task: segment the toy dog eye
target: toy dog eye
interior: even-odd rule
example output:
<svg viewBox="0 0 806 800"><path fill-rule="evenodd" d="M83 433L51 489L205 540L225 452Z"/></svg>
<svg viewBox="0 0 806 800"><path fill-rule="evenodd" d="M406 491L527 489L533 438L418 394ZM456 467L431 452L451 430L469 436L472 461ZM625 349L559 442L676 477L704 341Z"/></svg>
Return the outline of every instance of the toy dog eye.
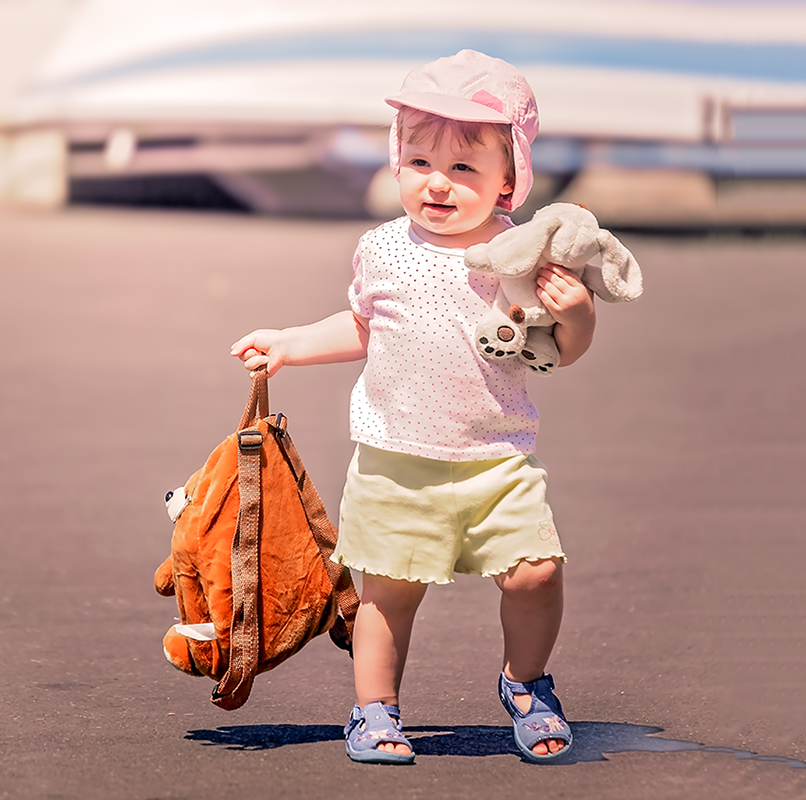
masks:
<svg viewBox="0 0 806 800"><path fill-rule="evenodd" d="M173 497L174 493L173 491L170 491L166 493L165 498L165 502L168 503L172 497Z"/></svg>

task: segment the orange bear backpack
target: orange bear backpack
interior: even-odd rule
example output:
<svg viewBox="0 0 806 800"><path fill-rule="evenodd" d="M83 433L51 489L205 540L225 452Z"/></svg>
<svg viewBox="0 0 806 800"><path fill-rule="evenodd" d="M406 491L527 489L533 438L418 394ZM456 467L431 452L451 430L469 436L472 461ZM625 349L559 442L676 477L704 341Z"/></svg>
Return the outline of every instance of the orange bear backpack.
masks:
<svg viewBox="0 0 806 800"><path fill-rule="evenodd" d="M238 429L213 451L202 468L189 478L179 497L168 497L175 507L171 554L155 573L155 589L163 596L175 595L181 623L168 630L163 641L165 656L175 667L191 675L207 675L218 682L210 700L228 711L240 707L247 701L255 676L279 665L316 636L327 631L335 644L351 653L353 625L359 600L348 569L330 560L338 535L287 431L287 419L281 414L269 414L268 383L265 367L253 372L251 392Z"/></svg>

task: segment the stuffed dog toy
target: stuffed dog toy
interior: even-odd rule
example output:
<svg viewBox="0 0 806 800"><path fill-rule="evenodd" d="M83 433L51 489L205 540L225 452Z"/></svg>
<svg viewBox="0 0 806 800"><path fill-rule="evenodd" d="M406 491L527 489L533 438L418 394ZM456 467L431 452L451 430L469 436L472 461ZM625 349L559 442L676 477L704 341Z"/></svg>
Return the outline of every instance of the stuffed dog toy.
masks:
<svg viewBox="0 0 806 800"><path fill-rule="evenodd" d="M535 372L548 376L560 362L559 352L551 332L555 321L536 294L536 274L545 264L554 263L569 269L596 295L609 303L635 300L642 294L642 277L639 266L630 252L611 232L600 228L594 215L583 206L566 203L555 203L538 210L530 221L499 234L488 243L475 245L467 249L464 262L470 270L500 276L500 285L492 307L476 328L476 344L481 355L488 360L518 358ZM602 266L595 266L587 262L597 256L601 256Z"/></svg>

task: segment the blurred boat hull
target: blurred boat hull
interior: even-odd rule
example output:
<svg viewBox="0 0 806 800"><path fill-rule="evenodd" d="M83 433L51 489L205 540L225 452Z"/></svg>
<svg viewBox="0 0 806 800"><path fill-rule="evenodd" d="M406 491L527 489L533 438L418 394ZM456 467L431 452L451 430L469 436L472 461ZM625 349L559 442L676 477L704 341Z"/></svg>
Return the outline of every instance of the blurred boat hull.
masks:
<svg viewBox="0 0 806 800"><path fill-rule="evenodd" d="M124 7L112 0L90 0L0 132L0 199L21 203L103 202L226 207L263 213L385 218L398 212L395 186L386 169L389 109L383 102L414 64L470 46L516 63L534 87L541 110L541 132L533 148L535 189L519 218L556 197L588 204L606 224L641 227L806 226L806 9L760 4L729 8L664 2L599 4L573 0L559 6L503 0L502 13L491 19L488 4L474 0L435 6L414 0L411 11L429 12L429 29L408 29L386 5L347 0L335 7L316 0L302 0L290 7L273 0L241 0L237 15L224 3L208 2L190 14L182 0L146 0Z"/></svg>

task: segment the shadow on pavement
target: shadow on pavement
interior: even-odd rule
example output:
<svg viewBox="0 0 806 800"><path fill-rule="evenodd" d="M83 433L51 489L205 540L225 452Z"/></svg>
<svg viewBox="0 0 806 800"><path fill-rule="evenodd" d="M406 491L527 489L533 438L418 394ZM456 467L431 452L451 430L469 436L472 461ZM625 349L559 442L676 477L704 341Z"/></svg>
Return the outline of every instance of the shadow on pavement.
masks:
<svg viewBox="0 0 806 800"><path fill-rule="evenodd" d="M184 738L208 745L218 745L235 750L269 750L291 745L335 741L343 739L343 728L335 725L322 725L266 724L268 725L223 726L213 730L191 730Z"/></svg>
<svg viewBox="0 0 806 800"><path fill-rule="evenodd" d="M692 751L734 755L737 759L782 763L796 769L806 769L806 762L784 757L759 755L751 751L705 746L699 743L658 737L663 728L625 723L573 722L574 744L571 753L548 763L559 765L568 765L583 762L605 761L607 754L638 752L662 753ZM458 725L454 726L411 726L406 728L417 754L423 756L470 756L475 757L512 754L519 755L513 743L510 726ZM342 740L343 735L341 726L277 724L273 725L225 726L212 730L191 730L184 738L207 745L217 745L236 750L269 750L291 745Z"/></svg>

